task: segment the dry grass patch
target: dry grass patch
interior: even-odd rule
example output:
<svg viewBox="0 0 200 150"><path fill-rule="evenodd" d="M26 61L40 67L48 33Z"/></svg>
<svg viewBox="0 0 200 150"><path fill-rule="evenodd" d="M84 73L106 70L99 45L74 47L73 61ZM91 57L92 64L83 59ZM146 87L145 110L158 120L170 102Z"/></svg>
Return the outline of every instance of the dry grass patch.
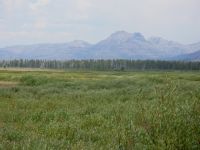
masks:
<svg viewBox="0 0 200 150"><path fill-rule="evenodd" d="M18 84L18 82L6 81L0 81L0 88L14 87Z"/></svg>

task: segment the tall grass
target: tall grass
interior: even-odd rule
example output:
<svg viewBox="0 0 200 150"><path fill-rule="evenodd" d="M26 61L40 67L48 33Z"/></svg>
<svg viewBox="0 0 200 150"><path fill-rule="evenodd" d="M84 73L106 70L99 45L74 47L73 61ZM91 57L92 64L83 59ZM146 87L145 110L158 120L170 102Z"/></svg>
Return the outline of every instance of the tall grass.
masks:
<svg viewBox="0 0 200 150"><path fill-rule="evenodd" d="M0 71L0 81L12 81L18 83L15 87L0 86L0 149L78 149L117 149L121 150L138 149L172 149L193 149L195 150L200 149L200 88L199 72L194 73L190 72L185 73L175 72L166 73L164 72L62 72L22 72Z"/></svg>

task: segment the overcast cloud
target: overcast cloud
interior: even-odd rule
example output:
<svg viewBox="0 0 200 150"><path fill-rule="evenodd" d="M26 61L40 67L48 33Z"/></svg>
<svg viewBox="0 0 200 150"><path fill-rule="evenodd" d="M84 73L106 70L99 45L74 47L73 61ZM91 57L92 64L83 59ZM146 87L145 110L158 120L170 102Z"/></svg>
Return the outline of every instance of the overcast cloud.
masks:
<svg viewBox="0 0 200 150"><path fill-rule="evenodd" d="M103 39L113 32L120 30L125 30L129 32L140 32L147 36L159 36L186 44L200 41L200 0L0 0L0 47L10 45L49 42L53 43L58 42L65 42L77 39L81 39L93 43Z"/></svg>

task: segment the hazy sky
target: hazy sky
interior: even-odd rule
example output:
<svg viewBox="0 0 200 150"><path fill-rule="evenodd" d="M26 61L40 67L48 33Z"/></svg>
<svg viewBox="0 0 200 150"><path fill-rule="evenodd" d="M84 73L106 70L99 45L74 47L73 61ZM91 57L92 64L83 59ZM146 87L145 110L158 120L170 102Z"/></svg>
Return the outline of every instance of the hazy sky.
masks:
<svg viewBox="0 0 200 150"><path fill-rule="evenodd" d="M160 36L165 38L183 43L191 43L200 41L200 0L0 0L0 47L8 45L23 44L50 42L64 42L81 39L94 43L105 38L112 33L118 30L124 30L128 32L142 32L146 37L153 36Z"/></svg>

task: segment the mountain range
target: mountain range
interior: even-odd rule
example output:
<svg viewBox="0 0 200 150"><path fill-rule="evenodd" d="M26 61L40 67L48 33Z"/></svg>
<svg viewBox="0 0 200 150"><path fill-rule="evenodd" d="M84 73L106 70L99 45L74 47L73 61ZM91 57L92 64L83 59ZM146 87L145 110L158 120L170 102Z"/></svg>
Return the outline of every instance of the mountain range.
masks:
<svg viewBox="0 0 200 150"><path fill-rule="evenodd" d="M167 60L173 60L196 61L200 61L200 42L188 45L181 44L177 42L167 40L160 37L156 37L146 38L140 33L130 33L123 31L119 31L112 34L107 38L95 44L91 44L87 42L78 40L70 42L63 43L49 44L43 44L25 45L13 46L2 48L0 48L0 59L45 59L50 60L54 59L58 60L83 59L139 59L144 60L144 59Z"/></svg>

